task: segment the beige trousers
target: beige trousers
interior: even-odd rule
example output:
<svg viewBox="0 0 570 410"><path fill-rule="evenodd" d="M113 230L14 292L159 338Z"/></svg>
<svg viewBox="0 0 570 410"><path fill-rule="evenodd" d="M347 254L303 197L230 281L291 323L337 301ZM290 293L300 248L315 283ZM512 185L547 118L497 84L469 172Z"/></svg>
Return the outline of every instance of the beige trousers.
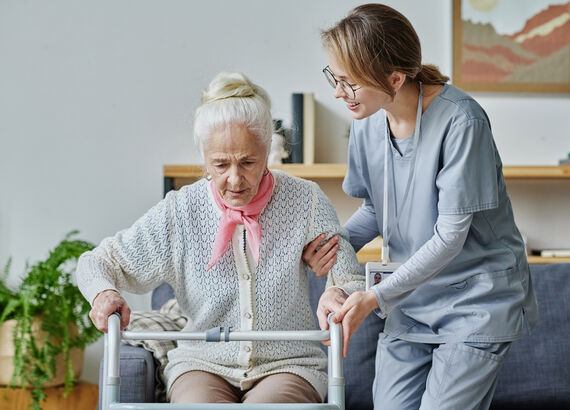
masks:
<svg viewBox="0 0 570 410"><path fill-rule="evenodd" d="M233 386L220 376L211 373L200 371L191 371L181 375L174 381L168 394L168 398L171 403L301 403L318 403L322 401L318 393L311 384L301 377L291 373L280 373L267 376L257 381L249 390L243 391L238 387Z"/></svg>

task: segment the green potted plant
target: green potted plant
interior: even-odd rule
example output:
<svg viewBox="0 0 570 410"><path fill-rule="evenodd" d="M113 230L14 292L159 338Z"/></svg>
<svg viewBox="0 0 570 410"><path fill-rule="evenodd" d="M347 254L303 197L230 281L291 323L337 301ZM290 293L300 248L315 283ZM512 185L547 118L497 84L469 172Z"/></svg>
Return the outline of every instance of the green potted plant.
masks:
<svg viewBox="0 0 570 410"><path fill-rule="evenodd" d="M63 383L65 387L64 397L71 391L76 380L72 358L74 351L81 351L80 360L84 347L95 341L100 335L87 316L90 309L89 303L85 300L72 280L72 274L78 257L86 251L93 249L93 244L72 238L78 231L72 231L51 252L46 260L37 263L30 267L26 266L22 281L14 291L7 285L6 281L10 267L10 260L6 265L0 283L0 326L5 327L10 324L13 334L13 372L9 383L10 387L22 386L30 388L33 401L32 408L37 410L41 408L39 403L46 398L43 388L55 379L57 370L63 370ZM58 360L63 363L63 369L56 369Z"/></svg>

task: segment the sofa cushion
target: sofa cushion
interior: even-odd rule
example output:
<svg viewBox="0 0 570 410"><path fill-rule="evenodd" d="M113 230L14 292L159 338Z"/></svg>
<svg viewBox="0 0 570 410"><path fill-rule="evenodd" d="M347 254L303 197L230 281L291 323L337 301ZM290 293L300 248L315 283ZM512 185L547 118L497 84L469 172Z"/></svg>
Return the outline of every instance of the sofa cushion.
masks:
<svg viewBox="0 0 570 410"><path fill-rule="evenodd" d="M174 292L171 286L167 283L164 283L159 286L153 290L151 297L151 306L153 310L159 310L166 302L174 297Z"/></svg>
<svg viewBox="0 0 570 410"><path fill-rule="evenodd" d="M147 311L133 311L131 314L130 322L126 330L133 331L181 331L187 323L187 318L183 316L176 299L172 298L167 301L159 310ZM143 347L152 354L156 363L156 368L155 377L156 381L155 388L155 395L156 401L161 402L166 401L166 382L163 376L163 372L168 360L167 353L178 345L176 340L124 340L124 343L134 346L139 346Z"/></svg>
<svg viewBox="0 0 570 410"><path fill-rule="evenodd" d="M349 344L349 348L347 356L343 361L344 374L345 380L345 389L346 409L355 409L362 410L373 409L372 392L372 388L375 372L375 360L378 336L383 329L385 323L377 315L371 314L366 318L352 337ZM325 289L326 277L317 278L315 274L310 272L309 280L311 305L314 313L317 307L319 298Z"/></svg>
<svg viewBox="0 0 570 410"><path fill-rule="evenodd" d="M497 387L491 409L511 408L540 409L570 408L570 368L569 364L570 340L570 264L532 264L531 275L539 306L539 322L532 333L513 343L499 376Z"/></svg>
<svg viewBox="0 0 570 410"><path fill-rule="evenodd" d="M154 381L155 369L155 363L152 354L143 348L122 344L120 348L120 361L119 366L121 374L120 399L123 402L138 403L146 403L155 401L154 393L155 379ZM103 403L102 396L104 381L104 360L101 359L99 375L99 405Z"/></svg>

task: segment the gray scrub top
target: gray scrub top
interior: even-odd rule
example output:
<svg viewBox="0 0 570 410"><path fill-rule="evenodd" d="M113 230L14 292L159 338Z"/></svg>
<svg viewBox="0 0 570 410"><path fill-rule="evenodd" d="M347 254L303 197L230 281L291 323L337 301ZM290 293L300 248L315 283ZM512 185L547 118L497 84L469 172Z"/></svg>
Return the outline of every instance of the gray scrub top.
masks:
<svg viewBox="0 0 570 410"><path fill-rule="evenodd" d="M473 214L472 224L462 250L439 274L419 287L387 316L384 333L407 340L429 343L440 343L448 341L496 342L513 340L522 337L524 317L530 329L537 323L538 311L522 238L516 226L502 171L502 164L493 139L488 118L481 106L466 93L447 83L422 114L413 178L406 203L401 203L408 177L412 143L402 155L392 144L389 148L389 171L388 180L389 210L388 221L394 221L397 214L401 214L396 229L388 222L391 261L404 262L432 237L438 214ZM349 142L348 170L342 186L348 195L370 201L373 205L380 233L382 224L385 127L387 123L385 110L381 110L365 119L353 121Z"/></svg>

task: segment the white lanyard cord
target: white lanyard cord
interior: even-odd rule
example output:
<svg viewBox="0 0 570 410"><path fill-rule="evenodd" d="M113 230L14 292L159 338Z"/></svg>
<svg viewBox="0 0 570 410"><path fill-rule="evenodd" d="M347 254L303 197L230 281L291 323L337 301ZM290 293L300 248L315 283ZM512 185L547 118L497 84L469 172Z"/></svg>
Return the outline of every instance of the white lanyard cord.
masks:
<svg viewBox="0 0 570 410"><path fill-rule="evenodd" d="M384 159L383 214L383 224L382 237L383 241L381 259L382 257L382 264L387 265L389 258L389 238L393 230L398 224L402 212L397 213L395 220L389 232L388 229L388 147L391 143L387 117L386 118L385 136ZM423 97L421 81L419 84L419 94L415 128L413 135L413 145L407 184L403 198L401 208L405 205L411 184L414 174L416 154L419 138L419 134L422 110Z"/></svg>

